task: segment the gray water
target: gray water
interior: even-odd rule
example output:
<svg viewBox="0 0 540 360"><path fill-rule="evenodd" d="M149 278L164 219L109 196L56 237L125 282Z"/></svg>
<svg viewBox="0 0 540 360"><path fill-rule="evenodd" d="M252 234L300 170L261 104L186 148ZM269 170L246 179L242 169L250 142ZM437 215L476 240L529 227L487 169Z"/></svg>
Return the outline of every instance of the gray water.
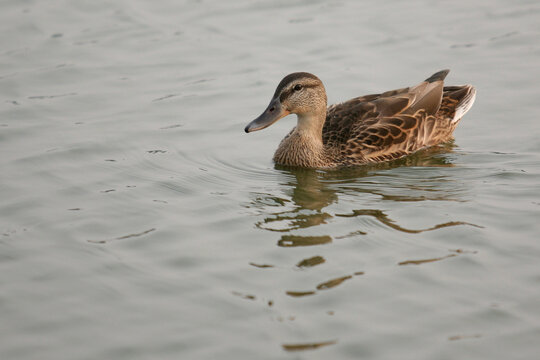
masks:
<svg viewBox="0 0 540 360"><path fill-rule="evenodd" d="M540 351L540 4L536 1L228 1L3 1L0 7L0 359L535 359ZM457 128L453 142L386 165L337 171L298 170L275 167L271 160L275 147L296 121L292 115L260 133L245 134L242 128L265 108L280 78L293 71L310 71L324 80L330 102L415 84L444 67L452 69L446 84L474 84L478 91L477 102Z"/></svg>

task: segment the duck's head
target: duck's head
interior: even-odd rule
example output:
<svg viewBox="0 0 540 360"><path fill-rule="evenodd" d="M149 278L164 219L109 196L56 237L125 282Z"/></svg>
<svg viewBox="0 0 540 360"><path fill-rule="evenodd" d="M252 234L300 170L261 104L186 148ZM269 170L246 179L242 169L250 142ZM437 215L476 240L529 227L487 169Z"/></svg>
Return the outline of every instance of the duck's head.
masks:
<svg viewBox="0 0 540 360"><path fill-rule="evenodd" d="M263 113L244 128L247 133L263 129L271 125L280 119L290 114L297 114L299 118L311 118L320 113L326 114L327 99L325 89L320 79L312 74L304 72L296 72L288 75L279 83L270 103Z"/></svg>

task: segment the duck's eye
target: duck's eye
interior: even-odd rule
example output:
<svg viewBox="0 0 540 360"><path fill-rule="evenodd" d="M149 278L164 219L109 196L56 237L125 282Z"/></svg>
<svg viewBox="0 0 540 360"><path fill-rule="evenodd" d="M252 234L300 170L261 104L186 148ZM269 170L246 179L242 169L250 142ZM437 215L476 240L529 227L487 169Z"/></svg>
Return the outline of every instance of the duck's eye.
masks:
<svg viewBox="0 0 540 360"><path fill-rule="evenodd" d="M293 89L295 90L293 91L300 91L302 89L302 85L300 84L296 84Z"/></svg>

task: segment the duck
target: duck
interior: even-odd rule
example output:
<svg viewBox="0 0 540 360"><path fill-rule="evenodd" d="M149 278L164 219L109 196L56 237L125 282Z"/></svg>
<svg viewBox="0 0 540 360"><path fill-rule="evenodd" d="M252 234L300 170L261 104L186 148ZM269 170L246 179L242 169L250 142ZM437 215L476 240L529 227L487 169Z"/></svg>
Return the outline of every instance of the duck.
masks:
<svg viewBox="0 0 540 360"><path fill-rule="evenodd" d="M414 86L354 98L344 102L328 106L325 87L319 77L307 72L295 72L284 77L278 85L269 104L262 114L248 124L244 130L248 133L264 129L290 114L297 114L297 125L282 139L272 159L278 165L306 168L334 168L373 164L395 160L404 157L420 150L452 140L454 130L461 119L473 105L476 95L476 89L473 85L445 86L444 80L450 70L446 69L435 73L425 80Z"/></svg>

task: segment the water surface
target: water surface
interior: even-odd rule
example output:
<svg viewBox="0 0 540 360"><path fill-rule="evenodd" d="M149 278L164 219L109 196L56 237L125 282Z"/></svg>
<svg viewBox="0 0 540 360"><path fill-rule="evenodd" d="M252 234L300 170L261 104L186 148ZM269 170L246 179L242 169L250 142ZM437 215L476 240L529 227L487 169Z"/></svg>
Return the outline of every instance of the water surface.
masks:
<svg viewBox="0 0 540 360"><path fill-rule="evenodd" d="M303 359L307 358L380 359L532 359L538 354L540 331L540 131L539 120L540 6L536 1L411 1L407 2L239 1L96 1L4 1L0 6L0 263L1 359ZM242 128L265 108L280 78L293 71L315 72L325 83L330 104L365 94L411 85L444 68L451 68L447 84L473 83L478 89L477 102L455 131L455 141L390 164L337 171L304 170L275 167L271 160L274 149L294 124L292 115L263 131L247 135Z"/></svg>

